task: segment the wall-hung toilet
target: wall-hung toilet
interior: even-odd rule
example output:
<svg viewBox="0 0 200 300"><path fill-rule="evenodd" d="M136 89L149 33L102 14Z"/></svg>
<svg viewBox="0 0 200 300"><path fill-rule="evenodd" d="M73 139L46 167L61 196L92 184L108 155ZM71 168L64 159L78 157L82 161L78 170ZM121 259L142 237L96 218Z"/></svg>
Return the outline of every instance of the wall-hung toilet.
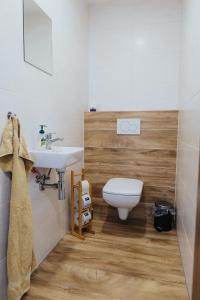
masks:
<svg viewBox="0 0 200 300"><path fill-rule="evenodd" d="M118 209L119 217L122 220L126 220L128 217L129 212L136 206L137 206L141 198L143 186L143 182L139 180L134 179L120 178L114 178L109 180L106 184L103 189L103 199L110 205L117 208Z"/></svg>

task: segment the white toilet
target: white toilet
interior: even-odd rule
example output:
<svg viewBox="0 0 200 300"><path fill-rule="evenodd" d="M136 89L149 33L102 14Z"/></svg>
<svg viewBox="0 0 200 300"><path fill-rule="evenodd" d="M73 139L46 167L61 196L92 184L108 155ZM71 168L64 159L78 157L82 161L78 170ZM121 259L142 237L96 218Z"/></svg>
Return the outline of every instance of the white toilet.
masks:
<svg viewBox="0 0 200 300"><path fill-rule="evenodd" d="M119 217L122 220L126 220L128 217L129 212L136 206L137 206L141 198L143 186L143 182L139 180L134 179L120 178L114 178L109 180L106 184L103 189L103 199L110 205L117 208L118 209Z"/></svg>

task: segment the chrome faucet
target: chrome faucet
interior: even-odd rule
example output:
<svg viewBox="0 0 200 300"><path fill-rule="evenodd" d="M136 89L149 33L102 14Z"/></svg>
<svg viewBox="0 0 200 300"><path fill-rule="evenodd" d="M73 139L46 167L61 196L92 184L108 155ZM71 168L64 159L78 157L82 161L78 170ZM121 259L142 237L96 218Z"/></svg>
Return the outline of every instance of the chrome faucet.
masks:
<svg viewBox="0 0 200 300"><path fill-rule="evenodd" d="M54 138L54 139L52 138L53 134L56 134L54 133L49 133L47 134L46 135L46 150L51 150L52 148L52 143L56 142L57 141L62 141L65 139L61 138Z"/></svg>

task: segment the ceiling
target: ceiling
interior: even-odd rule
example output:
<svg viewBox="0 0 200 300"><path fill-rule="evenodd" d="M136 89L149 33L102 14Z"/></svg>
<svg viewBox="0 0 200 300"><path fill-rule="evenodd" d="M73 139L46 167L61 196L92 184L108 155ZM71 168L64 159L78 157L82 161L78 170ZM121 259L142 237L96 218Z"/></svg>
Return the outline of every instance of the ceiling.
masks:
<svg viewBox="0 0 200 300"><path fill-rule="evenodd" d="M91 4L100 3L98 4L102 3L111 2L113 3L120 2L122 3L126 1L132 2L130 1L134 2L138 1L137 2L141 0L86 0L87 2L87 3Z"/></svg>
<svg viewBox="0 0 200 300"><path fill-rule="evenodd" d="M99 3L110 2L117 1L115 0L88 0L86 1L90 4Z"/></svg>

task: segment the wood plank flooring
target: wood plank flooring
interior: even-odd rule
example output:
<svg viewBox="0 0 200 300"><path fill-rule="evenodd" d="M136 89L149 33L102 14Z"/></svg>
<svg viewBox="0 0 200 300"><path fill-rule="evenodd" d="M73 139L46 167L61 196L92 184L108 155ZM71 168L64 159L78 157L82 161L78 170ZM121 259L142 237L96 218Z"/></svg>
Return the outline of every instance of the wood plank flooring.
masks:
<svg viewBox="0 0 200 300"><path fill-rule="evenodd" d="M81 241L67 233L64 238L51 253L32 276L31 289L23 298L23 300L120 300L188 300L187 294L180 256L175 232L159 234L150 225L144 226L141 220L129 220L124 222L119 221L117 217L103 218L97 215L94 222L95 235L86 234L86 241Z"/></svg>

